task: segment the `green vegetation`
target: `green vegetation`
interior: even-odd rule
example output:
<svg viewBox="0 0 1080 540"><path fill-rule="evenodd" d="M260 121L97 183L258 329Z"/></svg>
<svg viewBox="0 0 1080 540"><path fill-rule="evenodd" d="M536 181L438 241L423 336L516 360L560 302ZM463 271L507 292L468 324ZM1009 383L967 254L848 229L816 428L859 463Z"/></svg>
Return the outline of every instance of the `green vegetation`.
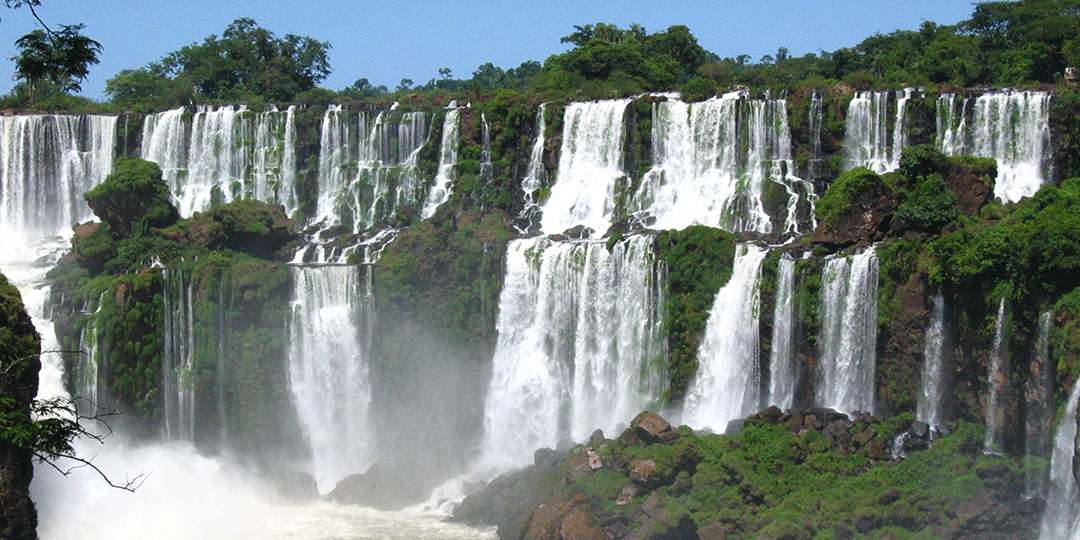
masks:
<svg viewBox="0 0 1080 540"><path fill-rule="evenodd" d="M108 225L109 232L117 239L126 238L136 231L145 231L148 227L161 228L174 224L179 218L179 213L172 203L169 188L163 180L161 170L157 164L140 159L121 159L114 164L114 172L107 177L105 181L84 195L86 202L98 217Z"/></svg>
<svg viewBox="0 0 1080 540"><path fill-rule="evenodd" d="M715 294L730 279L735 253L735 236L722 230L701 226L693 226L681 231L664 231L657 238L658 259L667 266L667 284L664 325L670 357L669 370L670 379L668 401L677 402L681 400L697 368L697 351L704 333Z"/></svg>
<svg viewBox="0 0 1080 540"><path fill-rule="evenodd" d="M106 92L116 104L136 108L145 103L151 106L168 106L192 100L215 102L283 102L292 100L302 93L311 90L331 72L328 59L329 43L291 34L279 38L272 32L262 28L251 18L239 18L227 27L221 37L210 36L200 44L191 44L167 55L160 60L140 69L123 71L107 81Z"/></svg>
<svg viewBox="0 0 1080 540"><path fill-rule="evenodd" d="M867 205L877 198L878 194L889 189L877 174L864 167L858 167L842 174L832 183L824 195L819 199L815 208L817 217L827 225L832 226L836 224L840 216L854 205Z"/></svg>

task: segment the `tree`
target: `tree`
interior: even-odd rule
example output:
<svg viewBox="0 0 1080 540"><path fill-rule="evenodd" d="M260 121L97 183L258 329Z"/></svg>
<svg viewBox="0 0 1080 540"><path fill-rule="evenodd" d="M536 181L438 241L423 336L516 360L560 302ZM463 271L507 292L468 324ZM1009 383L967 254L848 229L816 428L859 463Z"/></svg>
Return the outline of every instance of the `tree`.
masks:
<svg viewBox="0 0 1080 540"><path fill-rule="evenodd" d="M329 43L291 34L279 38L272 32L260 27L251 18L239 18L229 25L220 37L212 35L200 43L193 43L169 54L141 70L153 76L133 79L130 73L122 73L107 82L107 92L114 101L121 103L127 97L141 92L140 85L150 83L163 91L173 88L183 90L189 99L230 100L241 101L259 99L274 101L290 101L298 94L312 89L331 73L328 57Z"/></svg>
<svg viewBox="0 0 1080 540"><path fill-rule="evenodd" d="M35 99L40 81L47 81L53 83L63 92L78 91L89 72L89 66L99 63L98 56L102 50L102 44L81 34L84 24L62 25L59 31L37 29L19 38L15 43L19 51L18 55L11 58L16 64L16 77L25 80L30 92L30 101Z"/></svg>

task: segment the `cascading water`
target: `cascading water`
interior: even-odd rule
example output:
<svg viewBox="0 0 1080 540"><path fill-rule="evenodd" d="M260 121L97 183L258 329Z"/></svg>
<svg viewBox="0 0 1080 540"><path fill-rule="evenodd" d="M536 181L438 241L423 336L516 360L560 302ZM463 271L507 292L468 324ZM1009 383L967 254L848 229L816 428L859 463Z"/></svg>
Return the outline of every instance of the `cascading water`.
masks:
<svg viewBox="0 0 1080 540"><path fill-rule="evenodd" d="M811 92L807 129L810 137L809 156L807 170L807 179L812 182L817 183L827 178L830 174L828 162L823 149L822 134L824 127L824 90L814 88Z"/></svg>
<svg viewBox="0 0 1080 540"><path fill-rule="evenodd" d="M1033 355L1029 364L1029 377L1025 384L1026 412L1025 467L1026 472L1025 485L1025 496L1045 498L1047 491L1046 478L1038 464L1051 457L1050 434L1053 419L1052 415L1053 375L1056 371L1056 365L1051 361L1049 337L1052 323L1052 311L1045 311L1040 315L1034 345Z"/></svg>
<svg viewBox="0 0 1080 540"><path fill-rule="evenodd" d="M695 224L709 225L731 231L773 232L773 224L763 202L763 192L770 183L778 184L788 193L788 200L781 233L794 234L810 226L799 221L798 204L811 204L812 186L793 176L794 166L785 99L748 99L746 92L735 92L699 103L689 104L671 99L653 104L652 142L655 166L644 175L638 190L632 197L629 210L642 222L656 229L682 229Z"/></svg>
<svg viewBox="0 0 1080 540"><path fill-rule="evenodd" d="M446 108L440 148L440 158L438 170L433 186L429 190L427 198L421 213L422 220L432 216L440 205L446 202L449 198L454 177L454 168L457 164L460 134L460 108L454 100Z"/></svg>
<svg viewBox="0 0 1080 540"><path fill-rule="evenodd" d="M610 253L603 242L553 242L545 238L518 239L508 245L504 285L500 296L497 344L485 407L484 438L480 467L488 471L497 471L531 462L534 449L553 446L565 437L583 441L596 428L609 431L658 399L665 380L656 359L664 357L660 312L662 303L651 237L635 236L615 244Z"/></svg>
<svg viewBox="0 0 1080 540"><path fill-rule="evenodd" d="M159 164L181 216L186 217L207 209L213 204L232 202L248 195L264 201L284 204L287 211L294 211L297 207L294 108L283 111L272 110L256 114L244 108L199 106L188 122L183 108L149 115L144 120L142 158Z"/></svg>
<svg viewBox="0 0 1080 540"><path fill-rule="evenodd" d="M995 325L995 333L990 361L990 367L987 376L987 395L985 409L986 430L984 440L984 453L991 454L1001 452L1000 448L1005 418L1005 413L1000 402L1001 396L1004 392L1007 381L1006 365L1008 361L1005 336L1008 315L1004 298L1001 299Z"/></svg>
<svg viewBox="0 0 1080 540"><path fill-rule="evenodd" d="M944 399L952 387L951 372L951 334L946 322L946 312L945 299L940 288L934 296L931 317L926 331L923 351L924 359L921 371L921 385L917 400L916 419L927 424L936 431L945 422Z"/></svg>
<svg viewBox="0 0 1080 540"><path fill-rule="evenodd" d="M876 360L878 285L878 261L875 251L872 247L850 257L837 257L827 261L821 279L822 324L820 329L823 348L818 367L818 378L816 382L816 406L831 408L849 414L855 412L873 412Z"/></svg>
<svg viewBox="0 0 1080 540"><path fill-rule="evenodd" d="M998 162L994 194L1006 202L1014 202L1024 197L1032 195L1040 188L1049 176L1050 129L1049 125L1050 93L1031 91L1008 91L985 94L973 99L953 94L942 95L937 101L938 111L937 117L938 145L943 153L952 156L965 154L993 158Z"/></svg>
<svg viewBox="0 0 1080 540"><path fill-rule="evenodd" d="M311 446L312 470L321 492L326 492L338 481L350 474L363 472L370 464L373 441L369 440L368 413L372 392L369 377L365 346L361 341L370 318L370 300L361 286L360 267L346 265L292 266L293 292L289 360L290 384L296 409Z"/></svg>
<svg viewBox="0 0 1080 540"><path fill-rule="evenodd" d="M606 232L615 208L616 181L625 176L623 169L623 155L625 128L625 111L631 99L580 103L571 103L566 106L558 172L548 199L543 206L541 229L547 234L556 234L578 225L584 225L598 235Z"/></svg>
<svg viewBox="0 0 1080 540"><path fill-rule="evenodd" d="M914 90L909 88L896 92L895 115L891 137L888 128L889 91L872 91L858 92L849 104L844 142L844 171L863 166L879 173L894 171L898 168L902 150L907 144L907 103L913 95Z"/></svg>
<svg viewBox="0 0 1080 540"><path fill-rule="evenodd" d="M164 426L166 439L194 442L195 399L194 386L195 329L191 281L182 270L166 268L162 273L164 285L163 303L164 329L164 339L162 361L162 385L164 409Z"/></svg>
<svg viewBox="0 0 1080 540"><path fill-rule="evenodd" d="M112 169L117 118L113 116L30 115L0 117L0 227L4 232L0 241L0 250L7 254L23 252L44 237L59 235L70 236L70 226L91 218L92 214L83 200L83 194L102 182Z"/></svg>
<svg viewBox="0 0 1080 540"><path fill-rule="evenodd" d="M490 182L494 176L494 165L492 161L490 126L485 113L481 112L482 134L482 142L478 176L482 182Z"/></svg>
<svg viewBox="0 0 1080 540"><path fill-rule="evenodd" d="M1074 462L1076 458L1077 412L1080 395L1080 379L1074 383L1067 402L1065 410L1056 430L1050 466L1050 487L1046 507L1040 523L1040 540L1067 540L1080 538L1080 493L1074 471Z"/></svg>
<svg viewBox="0 0 1080 540"><path fill-rule="evenodd" d="M758 328L760 267L769 250L749 244L739 244L737 250L730 279L717 293L712 306L703 341L698 352L698 370L687 393L682 421L693 427L723 431L731 420L744 417L753 412L760 406Z"/></svg>
<svg viewBox="0 0 1080 540"><path fill-rule="evenodd" d="M318 189L315 214L308 224L315 232L307 236L307 244L296 255L294 262L316 262L343 261L351 249L362 249L357 245L341 250L339 246L324 247L329 239L322 238L323 232L340 225L358 233L391 216L397 207L417 208L422 198L418 168L420 151L429 138L428 115L421 111L398 113L388 111L360 113L355 119L340 105L331 105L324 113L321 126ZM378 243L382 236L377 231L362 240L361 244Z"/></svg>
<svg viewBox="0 0 1080 540"><path fill-rule="evenodd" d="M786 252L779 262L776 280L776 292L770 355L769 404L778 406L781 410L787 410L793 407L796 381L794 338L795 306L794 298L796 261Z"/></svg>
<svg viewBox="0 0 1080 540"><path fill-rule="evenodd" d="M519 232L523 233L531 229L536 217L540 212L538 197L540 190L547 181L547 171L543 162L543 155L546 140L545 135L546 127L545 114L547 103L539 105L536 123L536 136L530 154L526 175L522 182L522 189L524 193L524 205L519 218L527 223Z"/></svg>

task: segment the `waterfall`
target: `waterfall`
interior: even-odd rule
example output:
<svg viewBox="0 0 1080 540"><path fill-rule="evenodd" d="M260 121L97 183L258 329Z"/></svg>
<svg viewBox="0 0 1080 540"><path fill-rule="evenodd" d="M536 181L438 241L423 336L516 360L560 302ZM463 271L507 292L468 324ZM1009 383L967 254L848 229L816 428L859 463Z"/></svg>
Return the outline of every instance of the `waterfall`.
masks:
<svg viewBox="0 0 1080 540"><path fill-rule="evenodd" d="M1002 433L1004 428L1005 412L1000 401L1004 388L1008 384L1006 371L1007 359L1007 345L1005 337L1007 326L1007 313L1005 299L1001 298L998 313L995 323L995 332L989 370L987 374L987 384L988 388L985 408L986 430L984 440L984 453L990 454L1000 452Z"/></svg>
<svg viewBox="0 0 1080 540"><path fill-rule="evenodd" d="M807 176L811 182L817 182L826 178L830 175L829 166L823 149L822 136L824 125L824 108L823 104L824 92L820 89L812 89L808 114L808 125L807 129L810 137L809 158Z"/></svg>
<svg viewBox="0 0 1080 540"><path fill-rule="evenodd" d="M499 470L531 462L534 449L554 446L562 439L584 440L597 427L611 434L618 425L658 400L664 380L658 360L664 357L660 312L663 303L651 237L635 236L614 244L609 252L604 242L553 242L543 237L517 240L508 245L504 285L499 300L498 335L484 417L483 467Z"/></svg>
<svg viewBox="0 0 1080 540"><path fill-rule="evenodd" d="M778 264L776 283L776 290L770 358L769 403L787 411L793 406L796 381L795 353L794 340L795 306L794 298L796 261L786 251Z"/></svg>
<svg viewBox="0 0 1080 540"><path fill-rule="evenodd" d="M1065 410L1056 430L1050 466L1050 488L1046 506L1040 525L1039 540L1067 540L1080 537L1080 522L1077 517L1080 513L1080 495L1074 470L1074 462L1076 458L1077 412L1080 395L1080 380L1076 380L1071 390Z"/></svg>
<svg viewBox="0 0 1080 540"><path fill-rule="evenodd" d="M794 165L785 99L748 99L746 92L734 92L702 102L690 104L671 99L653 104L652 143L655 166L644 175L640 186L632 198L629 210L641 221L656 229L682 229L695 224L709 225L731 231L773 232L773 225L764 205L763 193L770 182L780 185L789 196L781 232L795 234L807 228L798 218L798 204L805 203L813 190L809 184L793 176Z"/></svg>
<svg viewBox="0 0 1080 540"><path fill-rule="evenodd" d="M951 341L951 334L946 322L946 312L945 299L940 289L934 295L931 317L925 334L923 351L924 359L920 375L922 384L917 399L916 419L927 424L936 431L945 422L944 413L946 394L952 390Z"/></svg>
<svg viewBox="0 0 1080 540"><path fill-rule="evenodd" d="M731 420L747 416L760 407L759 344L758 335L760 267L768 251L751 244L738 244L730 279L716 294L706 327L704 338L698 352L698 370L687 393L683 416L684 422L694 427L723 431Z"/></svg>
<svg viewBox="0 0 1080 540"><path fill-rule="evenodd" d="M195 401L194 388L195 364L195 326L190 276L178 269L165 268L162 273L164 285L163 303L164 333L162 361L162 383L165 435L167 439L194 442Z"/></svg>
<svg viewBox="0 0 1080 540"><path fill-rule="evenodd" d="M480 180L485 183L490 182L494 176L494 166L492 162L490 126L485 113L481 112L482 134L482 144L478 175Z"/></svg>
<svg viewBox="0 0 1080 540"><path fill-rule="evenodd" d="M297 412L311 446L312 470L322 493L346 476L364 471L370 463L373 443L368 422L368 413L372 392L369 377L365 346L361 339L370 321L371 300L361 286L360 267L343 265L292 266L293 292L289 358L290 385Z"/></svg>
<svg viewBox="0 0 1080 540"><path fill-rule="evenodd" d="M623 153L625 130L625 111L631 99L567 104L564 116L561 151L557 176L543 209L541 228L545 233L556 234L578 225L584 225L600 236L607 230L615 209L616 182L626 174L623 170Z"/></svg>
<svg viewBox="0 0 1080 540"><path fill-rule="evenodd" d="M948 94L938 98L938 147L948 155L971 155L994 158L998 163L994 194L1006 202L1015 202L1038 191L1049 175L1050 129L1049 125L1050 93L1033 91L1007 91L981 95L974 99Z"/></svg>
<svg viewBox="0 0 1080 540"><path fill-rule="evenodd" d="M70 236L70 226L93 217L82 195L102 182L111 171L115 148L116 117L92 115L21 115L0 117L0 227L4 232L0 250L9 253L25 251L29 244L42 237L57 235Z"/></svg>
<svg viewBox="0 0 1080 540"><path fill-rule="evenodd" d="M451 101L446 110L440 147L440 159L437 174L421 213L422 219L426 219L432 216L440 205L446 202L449 198L451 190L451 183L454 178L454 168L457 164L460 133L460 109L455 101Z"/></svg>
<svg viewBox="0 0 1080 540"><path fill-rule="evenodd" d="M360 232L391 216L397 207L418 208L421 188L418 172L419 153L429 136L428 115L421 111L398 113L383 111L359 113L355 119L340 105L331 105L324 113L321 126L317 201L315 214L309 223L321 231L341 224L347 226L351 232ZM322 240L316 236L308 239L317 244Z"/></svg>
<svg viewBox="0 0 1080 540"><path fill-rule="evenodd" d="M908 123L906 114L907 104L914 92L911 87L896 92L896 108L893 129L890 137L888 126L889 91L870 91L858 92L849 105L844 142L844 171L864 166L880 174L897 170L902 151L907 144Z"/></svg>
<svg viewBox="0 0 1080 540"><path fill-rule="evenodd" d="M547 171L544 165L543 156L546 140L545 135L546 127L545 114L547 103L539 105L536 123L536 137L530 152L526 175L522 182L522 188L524 195L524 205L519 218L526 221L524 228L518 232L526 232L532 227L534 218L540 211L538 197L541 189L547 181Z"/></svg>
<svg viewBox="0 0 1080 540"><path fill-rule="evenodd" d="M1031 359L1029 377L1025 385L1025 395L1027 407L1026 418L1025 465L1026 474L1025 485L1025 496L1045 498L1047 490L1046 478L1037 463L1050 457L1051 450L1049 446L1050 430L1052 425L1053 377L1056 366L1051 360L1050 354L1049 337L1052 321L1052 311L1045 311L1040 315Z"/></svg>
<svg viewBox="0 0 1080 540"><path fill-rule="evenodd" d="M873 412L875 382L878 298L878 261L874 248L868 248L855 256L832 258L826 262L821 281L822 323L820 332L823 348L818 367L818 378L816 386L816 406L832 408L844 413Z"/></svg>
<svg viewBox="0 0 1080 540"><path fill-rule="evenodd" d="M272 110L256 114L243 107L225 106L221 107L199 106L187 120L185 108L147 115L142 132L142 158L158 164L181 215L186 217L208 209L212 204L227 203L250 196L263 201L283 204L287 211L295 211L298 205L296 191L295 121L294 108L283 111Z"/></svg>
<svg viewBox="0 0 1080 540"><path fill-rule="evenodd" d="M100 335L98 328L98 317L103 305L105 292L104 291L93 306L93 312L89 312L90 302L84 307L83 312L88 314L85 325L80 333L78 359L73 366L72 383L77 395L90 401L93 406L100 405L99 376L102 366L102 354L99 348Z"/></svg>

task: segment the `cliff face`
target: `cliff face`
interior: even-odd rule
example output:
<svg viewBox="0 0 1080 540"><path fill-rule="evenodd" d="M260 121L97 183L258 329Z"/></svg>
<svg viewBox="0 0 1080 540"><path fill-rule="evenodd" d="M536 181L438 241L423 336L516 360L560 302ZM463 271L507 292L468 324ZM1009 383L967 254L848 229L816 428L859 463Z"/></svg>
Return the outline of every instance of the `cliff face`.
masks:
<svg viewBox="0 0 1080 540"><path fill-rule="evenodd" d="M13 415L29 420L29 407L37 392L40 345L39 337L22 303L19 292L0 274L0 415ZM37 515L28 490L33 476L32 454L28 449L16 447L9 438L12 434L6 430L13 427L13 421L0 421L0 536L6 540L36 540Z"/></svg>

